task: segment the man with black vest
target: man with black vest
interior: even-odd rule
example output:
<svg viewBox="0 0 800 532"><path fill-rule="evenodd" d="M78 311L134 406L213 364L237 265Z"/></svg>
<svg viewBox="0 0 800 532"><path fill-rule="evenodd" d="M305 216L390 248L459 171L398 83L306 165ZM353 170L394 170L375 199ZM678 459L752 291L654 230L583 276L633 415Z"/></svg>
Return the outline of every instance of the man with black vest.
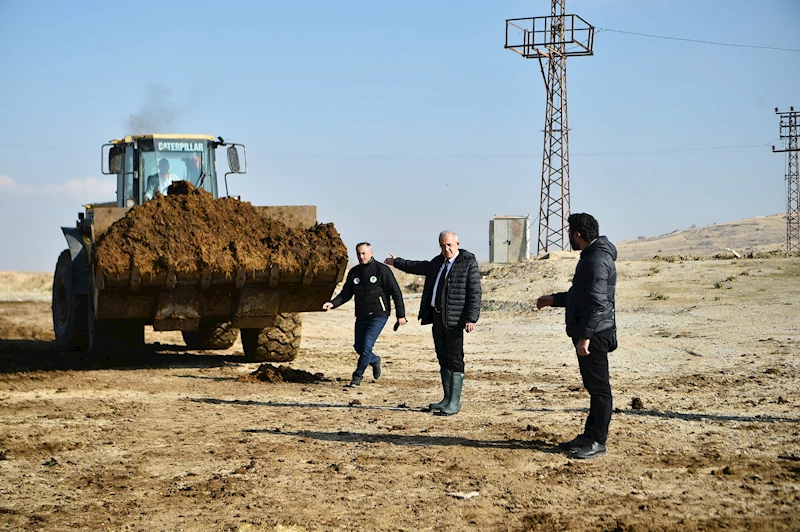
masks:
<svg viewBox="0 0 800 532"><path fill-rule="evenodd" d="M422 325L432 324L432 335L439 365L444 397L441 401L429 405L430 409L440 415L452 415L460 412L465 367L463 346L464 332L472 332L479 318L481 299L481 286L477 260L473 254L459 247L458 236L452 231L442 231L438 237L441 254L428 261L412 261L390 255L384 262L404 272L425 276L425 281L419 315Z"/></svg>
<svg viewBox="0 0 800 532"><path fill-rule="evenodd" d="M397 325L406 324L404 304L400 288L391 269L373 259L373 251L369 242L363 242L355 246L359 263L350 270L342 290L334 299L325 303L322 308L326 311L340 306L355 297L355 335L354 348L359 356L356 369L352 375L350 387L360 387L366 367L372 366L373 378L379 379L382 372L382 359L373 353L372 349L391 313L390 298L394 300L396 309Z"/></svg>

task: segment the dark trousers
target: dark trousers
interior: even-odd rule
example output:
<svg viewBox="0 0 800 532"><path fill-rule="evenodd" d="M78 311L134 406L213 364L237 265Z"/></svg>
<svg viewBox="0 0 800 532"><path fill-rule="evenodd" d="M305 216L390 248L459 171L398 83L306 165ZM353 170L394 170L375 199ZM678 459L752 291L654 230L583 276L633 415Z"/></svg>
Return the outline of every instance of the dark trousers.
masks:
<svg viewBox="0 0 800 532"><path fill-rule="evenodd" d="M367 367L378 362L378 357L374 354L372 350L377 339L388 320L388 316L369 316L371 317L357 318L355 324L355 334L354 349L359 355L356 371L353 374L354 377L362 377Z"/></svg>
<svg viewBox="0 0 800 532"><path fill-rule="evenodd" d="M611 329L594 333L589 346L589 355L584 357L578 356L579 367L585 389L590 393L590 407L588 416L585 423L584 435L598 443L605 444L608 436L608 429L612 415L613 403L609 374L608 351L613 333Z"/></svg>
<svg viewBox="0 0 800 532"><path fill-rule="evenodd" d="M437 359L441 368L449 369L450 371L463 373L465 368L463 347L464 331L462 327L452 328L446 328L442 322L442 314L434 312L434 316L432 328L432 333Z"/></svg>

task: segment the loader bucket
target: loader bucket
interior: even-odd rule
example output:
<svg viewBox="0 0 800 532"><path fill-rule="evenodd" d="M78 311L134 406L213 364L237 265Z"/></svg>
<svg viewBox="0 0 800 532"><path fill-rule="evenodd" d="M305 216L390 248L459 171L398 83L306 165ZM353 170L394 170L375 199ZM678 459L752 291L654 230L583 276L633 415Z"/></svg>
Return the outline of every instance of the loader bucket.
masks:
<svg viewBox="0 0 800 532"><path fill-rule="evenodd" d="M272 326L278 314L317 311L330 299L337 285L344 277L347 267L347 250L331 224L317 224L315 206L256 207L232 198L214 199L205 191L197 190L183 196L160 197L129 210L112 207L95 207L92 214L92 232L95 250L92 297L95 316L98 320L143 319L152 324L155 330L196 330L202 321L230 322L236 328L260 328Z"/></svg>
<svg viewBox="0 0 800 532"><path fill-rule="evenodd" d="M307 271L302 273L284 272L276 266L261 270L241 270L233 277L208 271L197 274L180 273L172 270L160 275L140 275L136 269L123 274L108 274L96 268L94 283L95 307L97 319L145 319L153 324L154 330L196 330L201 320L231 321L233 326L239 328L258 328L271 326L279 313L318 311L331 297L336 286L343 278L348 265L346 260L314 273Z"/></svg>

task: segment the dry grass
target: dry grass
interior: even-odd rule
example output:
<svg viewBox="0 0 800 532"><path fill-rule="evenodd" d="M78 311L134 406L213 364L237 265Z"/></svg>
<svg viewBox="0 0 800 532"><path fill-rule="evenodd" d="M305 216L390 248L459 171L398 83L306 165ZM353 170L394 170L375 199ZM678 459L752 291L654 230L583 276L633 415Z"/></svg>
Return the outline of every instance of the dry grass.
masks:
<svg viewBox="0 0 800 532"><path fill-rule="evenodd" d="M725 251L729 248L740 253L772 251L785 248L786 222L784 214L764 216L684 230L677 230L670 233L654 237L642 237L638 239L616 243L620 260L636 260L652 258L657 255L664 257L678 255L702 257L731 252Z"/></svg>
<svg viewBox="0 0 800 532"><path fill-rule="evenodd" d="M52 290L53 274L51 273L0 271L0 301L31 300L49 300Z"/></svg>

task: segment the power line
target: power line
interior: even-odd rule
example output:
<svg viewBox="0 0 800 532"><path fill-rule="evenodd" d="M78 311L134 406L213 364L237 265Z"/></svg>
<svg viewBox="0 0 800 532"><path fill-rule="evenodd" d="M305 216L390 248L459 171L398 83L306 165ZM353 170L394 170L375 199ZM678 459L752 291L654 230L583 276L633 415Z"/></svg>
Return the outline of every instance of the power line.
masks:
<svg viewBox="0 0 800 532"><path fill-rule="evenodd" d="M299 159L372 159L376 160L387 159L426 160L432 159L445 160L474 159L521 159L538 158L542 155L512 153L508 154L395 154L388 153L378 154L353 153L349 154L315 153L272 153L248 152L248 156L261 158L294 160ZM574 157L605 157L647 155L715 152L729 150L762 148L770 146L780 139L775 139L763 144L757 144L699 147L693 148L675 148L632 150L610 152L588 153L575 152L570 155ZM81 147L50 146L41 144L11 143L0 142L0 150L5 147L28 149L61 149L75 151Z"/></svg>
<svg viewBox="0 0 800 532"><path fill-rule="evenodd" d="M772 143L762 144L738 145L695 148L673 148L649 150L615 152L601 153L579 153L573 154L573 157L606 157L625 156L648 155L671 154L691 154L708 153L731 150L737 150L768 147Z"/></svg>
<svg viewBox="0 0 800 532"><path fill-rule="evenodd" d="M413 160L418 159L422 160L427 159L451 160L464 159L523 159L538 158L542 155L526 154L471 154L467 155L449 154L430 154L426 155L414 154L290 154L265 153L247 153L251 157L261 157L273 159L404 159ZM605 157L647 155L715 152L729 150L763 148L768 148L774 141L762 144L735 145L688 148L651 149L594 153L572 153L571 157Z"/></svg>
<svg viewBox="0 0 800 532"><path fill-rule="evenodd" d="M733 47L759 49L784 51L800 53L800 49L796 49L742 44L726 43L693 39L657 35L604 28L596 28L596 34L604 31L639 36L669 40L673 40L711 45Z"/></svg>

